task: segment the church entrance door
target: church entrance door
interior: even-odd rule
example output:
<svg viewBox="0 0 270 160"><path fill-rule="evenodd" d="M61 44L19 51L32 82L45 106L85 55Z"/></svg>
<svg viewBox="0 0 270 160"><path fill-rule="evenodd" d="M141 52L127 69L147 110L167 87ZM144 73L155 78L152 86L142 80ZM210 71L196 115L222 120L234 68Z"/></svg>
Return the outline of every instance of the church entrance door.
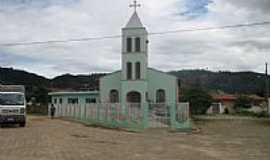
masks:
<svg viewBox="0 0 270 160"><path fill-rule="evenodd" d="M128 104L129 103L135 103L140 104L141 102L141 94L139 92L133 91L128 93L126 99Z"/></svg>
<svg viewBox="0 0 270 160"><path fill-rule="evenodd" d="M126 97L127 105L127 109L128 115L132 115L130 116L132 117L139 120L142 118L140 118L142 113L141 110L141 94L139 92L133 91L131 92L129 92Z"/></svg>

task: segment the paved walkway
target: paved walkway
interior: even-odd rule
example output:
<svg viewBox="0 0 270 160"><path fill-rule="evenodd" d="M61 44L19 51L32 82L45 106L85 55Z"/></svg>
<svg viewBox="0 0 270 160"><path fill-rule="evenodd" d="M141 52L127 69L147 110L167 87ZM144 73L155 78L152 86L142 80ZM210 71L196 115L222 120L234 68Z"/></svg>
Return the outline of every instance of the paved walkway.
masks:
<svg viewBox="0 0 270 160"><path fill-rule="evenodd" d="M262 118L247 116L230 115L225 115L221 114L219 115L202 115L194 116L194 118L204 120L202 119L209 120L254 120L263 121L261 120L266 121L270 121L270 118L263 118L262 116Z"/></svg>
<svg viewBox="0 0 270 160"><path fill-rule="evenodd" d="M170 133L164 130L150 129L143 133L133 133L129 132L90 127L86 127L80 124L61 120L51 120L44 117L36 117L30 116L26 128L10 127L0 128L0 160L93 160L164 160L196 160L200 159L215 160L269 160L270 154L270 123L266 122L248 121L236 121L232 123L227 121L209 121L196 122L198 127L202 128L202 132L198 134Z"/></svg>

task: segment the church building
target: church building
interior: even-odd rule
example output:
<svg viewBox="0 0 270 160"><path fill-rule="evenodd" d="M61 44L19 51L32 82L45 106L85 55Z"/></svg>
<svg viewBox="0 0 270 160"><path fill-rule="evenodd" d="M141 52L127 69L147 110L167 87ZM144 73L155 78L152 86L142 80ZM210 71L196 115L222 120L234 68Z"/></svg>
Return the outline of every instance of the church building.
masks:
<svg viewBox="0 0 270 160"><path fill-rule="evenodd" d="M179 103L178 98L179 82L177 77L149 67L148 62L149 53L148 48L149 42L147 30L142 23L136 11L137 5L135 0L134 2L135 11L124 28L122 28L122 35L121 70L106 75L99 80L99 91L61 92L52 92L48 94L51 96L51 104L48 106L49 114L51 106L56 106L56 117L70 117L82 121L86 123L102 125L112 127L145 128L164 128L169 127L172 129L191 129L191 125L189 117L189 103Z"/></svg>
<svg viewBox="0 0 270 160"><path fill-rule="evenodd" d="M142 23L136 11L136 7L138 7L135 0L134 8L135 6L135 11L124 28L122 28L122 36L121 70L112 73L105 76L100 79L99 87L99 91L61 92L52 92L48 94L51 96L51 103L56 105L61 104L77 104L84 105L90 103L99 103L103 104L112 103L119 103L122 107L126 104L142 104L151 103L167 104L167 106L175 106L178 102L178 95L179 85L177 77L149 67L148 64L148 56L149 58L148 48L149 42L147 29L145 27Z"/></svg>
<svg viewBox="0 0 270 160"><path fill-rule="evenodd" d="M124 28L122 28L122 49L121 58L122 66L121 70L112 73L100 79L100 99L101 103L119 103L123 104L134 103L142 104L147 103L159 103L176 104L178 101L178 80L175 76L159 71L148 66L148 59L149 55L148 48L149 42L147 29L145 27L142 23L136 11L136 5L135 10L133 14Z"/></svg>

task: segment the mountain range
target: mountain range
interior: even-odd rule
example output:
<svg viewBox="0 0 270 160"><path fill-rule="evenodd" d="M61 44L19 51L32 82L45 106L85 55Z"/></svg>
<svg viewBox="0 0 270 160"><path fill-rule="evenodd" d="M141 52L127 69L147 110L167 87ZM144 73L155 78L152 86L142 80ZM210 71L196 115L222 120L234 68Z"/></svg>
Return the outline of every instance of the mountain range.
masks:
<svg viewBox="0 0 270 160"><path fill-rule="evenodd" d="M182 89L198 88L201 89L214 92L218 92L219 91L230 94L255 94L260 96L264 96L265 88L265 74L258 73L252 72L235 72L223 71L215 72L204 70L181 70L179 71L173 71L167 73L177 76L180 80ZM28 101L31 97L35 97L38 102L47 103L47 93L51 91L60 91L66 90L70 91L83 90L99 90L99 78L106 75L105 73L95 73L87 75L75 75L67 74L63 75L50 79L36 74L21 70L10 68L0 68L0 83L7 84L26 85L26 93Z"/></svg>

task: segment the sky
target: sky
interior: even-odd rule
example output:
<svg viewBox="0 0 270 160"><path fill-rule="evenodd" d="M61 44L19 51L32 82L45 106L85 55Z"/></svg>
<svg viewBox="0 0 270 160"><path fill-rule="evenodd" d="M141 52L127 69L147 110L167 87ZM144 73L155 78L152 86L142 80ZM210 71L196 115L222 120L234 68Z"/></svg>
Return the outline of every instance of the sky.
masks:
<svg viewBox="0 0 270 160"><path fill-rule="evenodd" d="M128 7L132 0L0 0L0 66L21 69L51 78L65 73L78 74L86 74L102 72L112 72L121 69L121 39L105 39L92 41L24 46L1 46L1 44L23 42L59 40L116 35L121 35L121 28L125 26L134 10ZM154 35L149 37L149 66L164 71L191 69L206 69L214 71L245 71L264 72L264 65L267 60L270 64L270 25L245 28L177 33L162 35ZM159 32L171 30L190 29L228 25L253 23L254 22L270 21L270 0L264 0L161 0L137 0L142 6L138 9L138 13L148 32Z"/></svg>

